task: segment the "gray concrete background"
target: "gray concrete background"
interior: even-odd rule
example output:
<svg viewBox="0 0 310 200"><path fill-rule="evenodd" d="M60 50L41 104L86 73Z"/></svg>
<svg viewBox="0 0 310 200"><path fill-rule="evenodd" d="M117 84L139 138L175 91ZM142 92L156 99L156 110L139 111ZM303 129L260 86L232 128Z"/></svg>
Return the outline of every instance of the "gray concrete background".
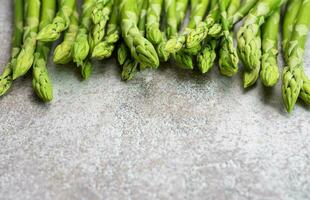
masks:
<svg viewBox="0 0 310 200"><path fill-rule="evenodd" d="M15 82L11 92L0 100L0 199L41 199L166 199L273 200L310 199L310 154L310 109L298 103L293 114L288 115L284 110L280 94L280 84L274 90L265 90L260 83L252 90L246 91L242 89L240 75L230 79L220 76L217 69L205 76L185 71L166 65L157 71L146 71L139 73L134 80L126 83L120 81L119 72L114 59L96 64L94 73L89 81L81 81L77 72L72 67L48 65L54 88L54 101L49 104L44 104L37 100L31 87L31 75ZM1 0L0 13L0 39L1 43L0 60L1 68L9 59L11 27L10 0ZM308 42L306 56L307 71L310 75L310 44Z"/></svg>

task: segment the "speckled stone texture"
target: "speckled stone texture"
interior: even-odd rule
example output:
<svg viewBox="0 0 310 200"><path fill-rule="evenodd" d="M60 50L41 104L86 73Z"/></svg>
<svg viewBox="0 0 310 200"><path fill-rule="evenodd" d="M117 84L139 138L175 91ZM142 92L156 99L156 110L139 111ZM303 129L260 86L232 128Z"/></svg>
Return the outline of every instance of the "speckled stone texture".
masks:
<svg viewBox="0 0 310 200"><path fill-rule="evenodd" d="M253 90L243 91L241 81L241 74L232 79L221 77L216 69L210 74L204 76L165 65L157 71L146 71L139 73L135 79L127 83L120 81L119 72L114 59L96 64L94 73L89 81L81 81L77 70L69 66L55 66L50 62L49 69L54 85L54 101L49 104L40 103L34 94L31 85L31 74L16 81L9 94L0 99L0 199L11 200L43 200L55 199L64 200L87 199L95 200L100 199L181 199L252 200L310 200L310 109L299 102L292 114L288 115L284 110L280 94L280 85L271 90L264 89L259 82ZM9 59L11 26L10 1L1 0L0 11L0 69ZM310 75L310 41L307 46L306 59L307 71Z"/></svg>

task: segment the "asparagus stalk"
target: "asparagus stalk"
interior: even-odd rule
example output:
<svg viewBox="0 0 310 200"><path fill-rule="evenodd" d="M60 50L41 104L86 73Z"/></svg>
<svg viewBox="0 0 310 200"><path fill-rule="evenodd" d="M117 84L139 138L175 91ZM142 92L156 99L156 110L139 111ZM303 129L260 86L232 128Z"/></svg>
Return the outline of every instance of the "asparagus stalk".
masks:
<svg viewBox="0 0 310 200"><path fill-rule="evenodd" d="M189 22L185 30L177 37L175 37L167 41L165 48L166 51L170 53L175 53L181 50L186 41L186 35L198 25L203 19L203 17L204 17L208 7L210 1L209 0L206 0L197 2L193 1L191 2L192 10ZM194 45L188 46L186 47L190 48L198 46L199 44L198 45Z"/></svg>
<svg viewBox="0 0 310 200"><path fill-rule="evenodd" d="M127 81L131 80L137 72L138 70L139 62L129 55L128 55L123 65L122 66L122 72L121 76L122 80ZM138 27L142 36L145 36L146 23L148 4L150 2L143 0L141 10L139 7L139 13L138 11L139 17ZM140 64L140 69L147 67L143 64ZM126 50L127 51L128 51L127 47Z"/></svg>
<svg viewBox="0 0 310 200"><path fill-rule="evenodd" d="M283 98L287 111L290 112L292 111L297 100L300 94L301 88L308 89L302 86L304 82L303 59L303 55L307 38L308 32L310 25L310 19L309 15L310 5L310 0L303 0L297 15L295 24L291 38L287 44L288 46L287 52L286 66L283 72L282 94ZM302 93L302 98L303 95L308 93ZM306 98L303 100L307 100Z"/></svg>
<svg viewBox="0 0 310 200"><path fill-rule="evenodd" d="M162 9L163 4L163 0L149 0L149 5L147 14L146 31L146 38L154 45L156 45L163 41L163 37L162 33L160 30L160 17Z"/></svg>
<svg viewBox="0 0 310 200"><path fill-rule="evenodd" d="M31 67L33 63L34 59L34 54L36 46L36 38L39 24L40 12L40 1L38 0L29 0L28 3L27 8L26 25L25 29L23 42L23 46L18 56L16 61L16 65L13 66L13 80L14 80L27 73L28 71Z"/></svg>
<svg viewBox="0 0 310 200"><path fill-rule="evenodd" d="M52 45L48 43L38 42L33 66L33 78L32 83L34 90L40 99L44 101L44 102L48 102L52 100L53 98L53 93L52 84L48 75L48 72L46 68L47 60L50 50L50 46ZM50 23L52 22L56 11L56 0L42 0L41 17L40 21L39 30L41 30L45 27Z"/></svg>
<svg viewBox="0 0 310 200"><path fill-rule="evenodd" d="M109 19L107 30L107 34L104 40L94 47L92 54L92 57L98 59L102 59L107 58L111 56L113 51L115 47L115 43L119 40L120 30L119 32L118 21L118 16L119 12L118 5L115 1L115 4L113 5L113 9L112 11L110 21Z"/></svg>
<svg viewBox="0 0 310 200"><path fill-rule="evenodd" d="M94 8L92 12L92 19L93 23L92 36L90 37L92 41L91 42L92 47L94 47L102 41L105 35L105 31L106 25L109 19L110 15L112 11L113 5L113 0L97 0L94 6Z"/></svg>
<svg viewBox="0 0 310 200"><path fill-rule="evenodd" d="M59 11L58 11L56 16L53 20L51 24L47 25L45 28L41 30L37 36L37 40L47 42L51 42L56 40L60 37L61 33L67 29L69 27L70 23L70 19L76 5L75 6L76 2L75 0L59 0Z"/></svg>
<svg viewBox="0 0 310 200"><path fill-rule="evenodd" d="M13 69L12 68L16 63L16 59L18 54L19 54L21 48L23 36L23 19L24 7L23 9L24 1L22 0L14 0L14 22L12 40L12 45L10 62L5 66L3 71L0 77L0 96L3 96L11 87L13 79L12 76Z"/></svg>
<svg viewBox="0 0 310 200"><path fill-rule="evenodd" d="M280 9L278 9L269 17L263 26L262 33L263 31L262 38L262 61L260 76L262 82L266 87L270 87L274 86L277 82L279 78L279 71L277 59L278 53L278 34L280 22Z"/></svg>
<svg viewBox="0 0 310 200"><path fill-rule="evenodd" d="M186 40L186 46L189 47L195 46L199 44L204 40L206 39L208 35L213 37L218 36L218 35L221 31L221 26L218 24L216 22L219 16L218 13L219 7L217 6L212 6L212 9L204 21L200 22L197 27L189 32ZM241 20L251 9L254 6L258 0L248 0L240 7L239 11L229 18L229 27L232 28L234 24L235 24ZM214 2L217 3L217 1Z"/></svg>
<svg viewBox="0 0 310 200"><path fill-rule="evenodd" d="M261 64L260 59L261 61L261 38L259 34L261 26L266 18L270 16L272 12L281 6L286 0L260 0L250 12L247 16L243 25L238 32L237 36L238 46L238 52L246 70L250 71L251 70L257 71Z"/></svg>
<svg viewBox="0 0 310 200"><path fill-rule="evenodd" d="M125 62L129 56L129 53L127 48L125 44L122 42L119 46L117 52L117 57L118 55L117 59L120 66L121 65L122 66Z"/></svg>
<svg viewBox="0 0 310 200"><path fill-rule="evenodd" d="M214 62L216 58L216 51L217 41L212 39L206 43L203 49L197 56L197 64L200 71L204 74L210 71L210 69L214 66Z"/></svg>
<svg viewBox="0 0 310 200"><path fill-rule="evenodd" d="M296 0L292 1L292 0L287 2L285 13L286 13L283 20L282 37L282 47L285 61L287 61L289 56L288 55L289 51L288 50L288 44L291 39L292 33L293 33L296 20L301 4L302 6L303 0Z"/></svg>
<svg viewBox="0 0 310 200"><path fill-rule="evenodd" d="M66 64L70 62L73 58L72 53L73 55L73 48L78 31L78 15L76 5L75 8L70 20L70 25L64 36L64 39L62 43L57 46L54 52L53 61L57 64Z"/></svg>
<svg viewBox="0 0 310 200"><path fill-rule="evenodd" d="M75 43L73 49L73 60L78 66L82 66L83 65L83 61L86 59L89 54L90 50L90 46L88 38L89 30L92 24L91 19L92 10L95 2L95 0L84 0L82 8L82 15L80 24L78 32Z"/></svg>
<svg viewBox="0 0 310 200"><path fill-rule="evenodd" d="M187 8L189 1L190 0L176 0L176 9L175 7L176 11L175 16L177 20L177 26L179 27L183 20L184 20L187 9Z"/></svg>
<svg viewBox="0 0 310 200"><path fill-rule="evenodd" d="M157 68L159 65L159 60L155 49L153 45L146 39L142 35L139 30L137 26L138 21L136 0L123 0L120 6L121 24L122 34L125 41L127 45L130 50L132 56L138 61L144 64L153 68Z"/></svg>
<svg viewBox="0 0 310 200"><path fill-rule="evenodd" d="M233 35L230 31L229 24L229 16L232 16L237 10L240 4L240 0L231 0L227 13L225 8L226 6L224 1L221 1L220 6L221 15L221 19L223 30L223 36L221 40L220 56L219 63L219 67L221 74L230 77L234 75L238 72L238 64L239 60L236 49L234 47L233 39Z"/></svg>

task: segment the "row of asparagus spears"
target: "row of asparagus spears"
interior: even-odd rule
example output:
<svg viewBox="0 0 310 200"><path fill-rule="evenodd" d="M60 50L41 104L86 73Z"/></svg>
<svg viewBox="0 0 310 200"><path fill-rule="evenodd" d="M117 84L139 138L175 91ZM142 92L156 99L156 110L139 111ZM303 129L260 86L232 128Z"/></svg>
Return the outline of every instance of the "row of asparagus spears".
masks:
<svg viewBox="0 0 310 200"><path fill-rule="evenodd" d="M232 78L238 71L239 58L243 65L243 80L244 88L250 87L260 79L264 86L269 87L275 86L279 80L280 72L278 61L278 54L279 32L282 32L282 47L285 63L285 67L282 74L282 91L285 107L290 113L299 98L310 105L310 81L305 73L303 57L310 23L310 0L82 0L82 13L78 14L77 0L14 0L14 24L11 59L4 69L0 79L0 96L4 95L10 88L14 80L25 75L28 71L32 71L33 77L32 85L38 97L47 102L52 100L53 96L52 84L46 67L47 59L51 49L51 43L61 38L63 39L53 52L53 61L57 64L65 65L73 62L80 69L81 75L84 79L88 79L92 72L92 60L102 60L111 57L114 51L122 71L121 76L123 80L131 80L137 72L146 68L158 68L161 62L173 61L181 68L189 70L197 69L202 73L207 73L217 64L222 75ZM234 25L243 20L243 24L236 34L237 45L234 44ZM185 20L188 14L190 20Z"/></svg>

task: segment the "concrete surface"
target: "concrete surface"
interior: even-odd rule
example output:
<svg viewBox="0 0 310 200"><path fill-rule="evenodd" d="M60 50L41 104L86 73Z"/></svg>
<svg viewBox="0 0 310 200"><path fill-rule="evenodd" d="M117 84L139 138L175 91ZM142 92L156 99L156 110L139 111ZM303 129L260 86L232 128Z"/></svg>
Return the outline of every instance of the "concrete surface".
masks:
<svg viewBox="0 0 310 200"><path fill-rule="evenodd" d="M265 90L260 83L254 88L246 92L242 89L240 75L232 79L221 77L216 68L211 74L203 76L167 65L156 71L146 71L139 73L134 80L127 83L119 81L119 71L113 59L96 65L94 74L89 81L81 81L77 72L71 67L49 65L49 69L54 85L55 100L49 104L42 104L35 96L31 87L31 75L15 82L11 92L0 100L0 199L29 199L33 200L40 199L92 199L205 199L228 200L303 200L310 199L310 146L310 109L299 103L291 116L283 110L279 84L274 90ZM1 0L0 13L0 66L4 65L9 57L11 27L10 1ZM310 65L310 42L306 54L306 67Z"/></svg>

